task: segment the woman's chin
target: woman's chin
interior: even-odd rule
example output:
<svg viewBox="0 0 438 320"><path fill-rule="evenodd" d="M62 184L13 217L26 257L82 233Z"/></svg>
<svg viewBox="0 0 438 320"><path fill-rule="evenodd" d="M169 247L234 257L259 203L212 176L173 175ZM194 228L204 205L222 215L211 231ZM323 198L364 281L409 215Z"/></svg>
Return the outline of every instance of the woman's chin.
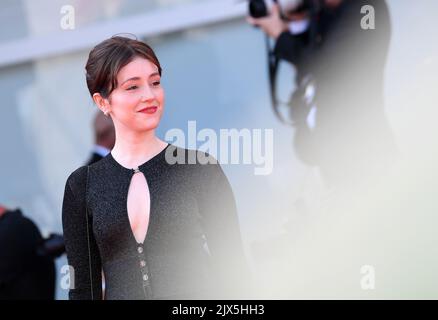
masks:
<svg viewBox="0 0 438 320"><path fill-rule="evenodd" d="M137 126L136 131L141 132L145 132L153 130L157 128L159 124L159 121L150 121L150 122L142 124L142 125Z"/></svg>

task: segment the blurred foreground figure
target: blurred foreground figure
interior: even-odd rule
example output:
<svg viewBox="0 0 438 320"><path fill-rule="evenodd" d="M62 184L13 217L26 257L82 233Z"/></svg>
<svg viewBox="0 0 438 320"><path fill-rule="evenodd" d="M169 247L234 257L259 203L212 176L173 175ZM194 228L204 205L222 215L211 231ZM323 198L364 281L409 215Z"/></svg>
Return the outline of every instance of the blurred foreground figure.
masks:
<svg viewBox="0 0 438 320"><path fill-rule="evenodd" d="M295 128L294 144L298 157L306 163L318 167L327 185L336 189L360 191L376 183L391 165L396 154L396 148L392 133L384 112L384 73L391 33L389 12L385 1L367 0L326 0L322 1L304 1L308 5L300 7L294 12L280 12L279 6L273 6L269 16L260 19L248 18L250 23L259 27L276 41L272 54L278 60L288 61L297 68L296 88L289 102L289 119ZM285 16L291 20L285 22Z"/></svg>
<svg viewBox="0 0 438 320"><path fill-rule="evenodd" d="M21 210L10 210L0 206L0 300L33 300L37 299L52 300L55 298L55 264L52 256L46 254L45 242L40 232L35 224L29 219L23 216Z"/></svg>

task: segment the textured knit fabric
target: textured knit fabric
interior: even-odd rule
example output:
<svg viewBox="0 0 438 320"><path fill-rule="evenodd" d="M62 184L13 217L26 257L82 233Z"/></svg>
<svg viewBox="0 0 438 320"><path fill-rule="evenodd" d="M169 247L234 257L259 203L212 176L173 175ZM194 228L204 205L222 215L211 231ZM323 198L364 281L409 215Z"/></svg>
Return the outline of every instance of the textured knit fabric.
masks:
<svg viewBox="0 0 438 320"><path fill-rule="evenodd" d="M170 299L227 298L242 288L241 280L247 277L248 273L241 241L235 202L231 188L219 164L201 164L198 156L207 157L204 153L179 148L169 144L165 149L139 167L148 184L150 195L150 214L147 234L143 243L137 243L131 228L127 210L127 195L134 170L123 167L110 154L89 168L87 189L87 166L81 167L72 173L66 182L62 217L68 263L72 267L69 299ZM176 155L185 159L185 164L171 161ZM102 298L102 269L105 277L105 296ZM187 163L195 160L194 164Z"/></svg>

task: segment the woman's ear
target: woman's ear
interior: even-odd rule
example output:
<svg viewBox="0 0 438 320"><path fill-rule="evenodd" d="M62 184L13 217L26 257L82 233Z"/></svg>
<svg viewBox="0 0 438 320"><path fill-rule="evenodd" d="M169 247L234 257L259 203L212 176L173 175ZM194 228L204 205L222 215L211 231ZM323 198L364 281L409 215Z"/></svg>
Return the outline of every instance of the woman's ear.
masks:
<svg viewBox="0 0 438 320"><path fill-rule="evenodd" d="M98 108L105 114L108 114L110 111L110 106L108 100L102 97L100 93L94 93L93 95L93 99Z"/></svg>

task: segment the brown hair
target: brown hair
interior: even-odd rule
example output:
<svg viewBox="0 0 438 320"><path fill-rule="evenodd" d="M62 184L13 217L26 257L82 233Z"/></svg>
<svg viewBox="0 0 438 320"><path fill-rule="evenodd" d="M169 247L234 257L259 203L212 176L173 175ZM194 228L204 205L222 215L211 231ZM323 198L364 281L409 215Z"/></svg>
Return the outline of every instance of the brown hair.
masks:
<svg viewBox="0 0 438 320"><path fill-rule="evenodd" d="M108 98L111 93L117 86L117 75L121 68L128 64L136 57L142 57L150 61L158 67L158 71L161 77L162 69L159 62L152 48L143 42L125 37L119 36L114 36L100 43L91 50L85 67L86 71L86 81L91 97L95 93L100 93L103 98Z"/></svg>

